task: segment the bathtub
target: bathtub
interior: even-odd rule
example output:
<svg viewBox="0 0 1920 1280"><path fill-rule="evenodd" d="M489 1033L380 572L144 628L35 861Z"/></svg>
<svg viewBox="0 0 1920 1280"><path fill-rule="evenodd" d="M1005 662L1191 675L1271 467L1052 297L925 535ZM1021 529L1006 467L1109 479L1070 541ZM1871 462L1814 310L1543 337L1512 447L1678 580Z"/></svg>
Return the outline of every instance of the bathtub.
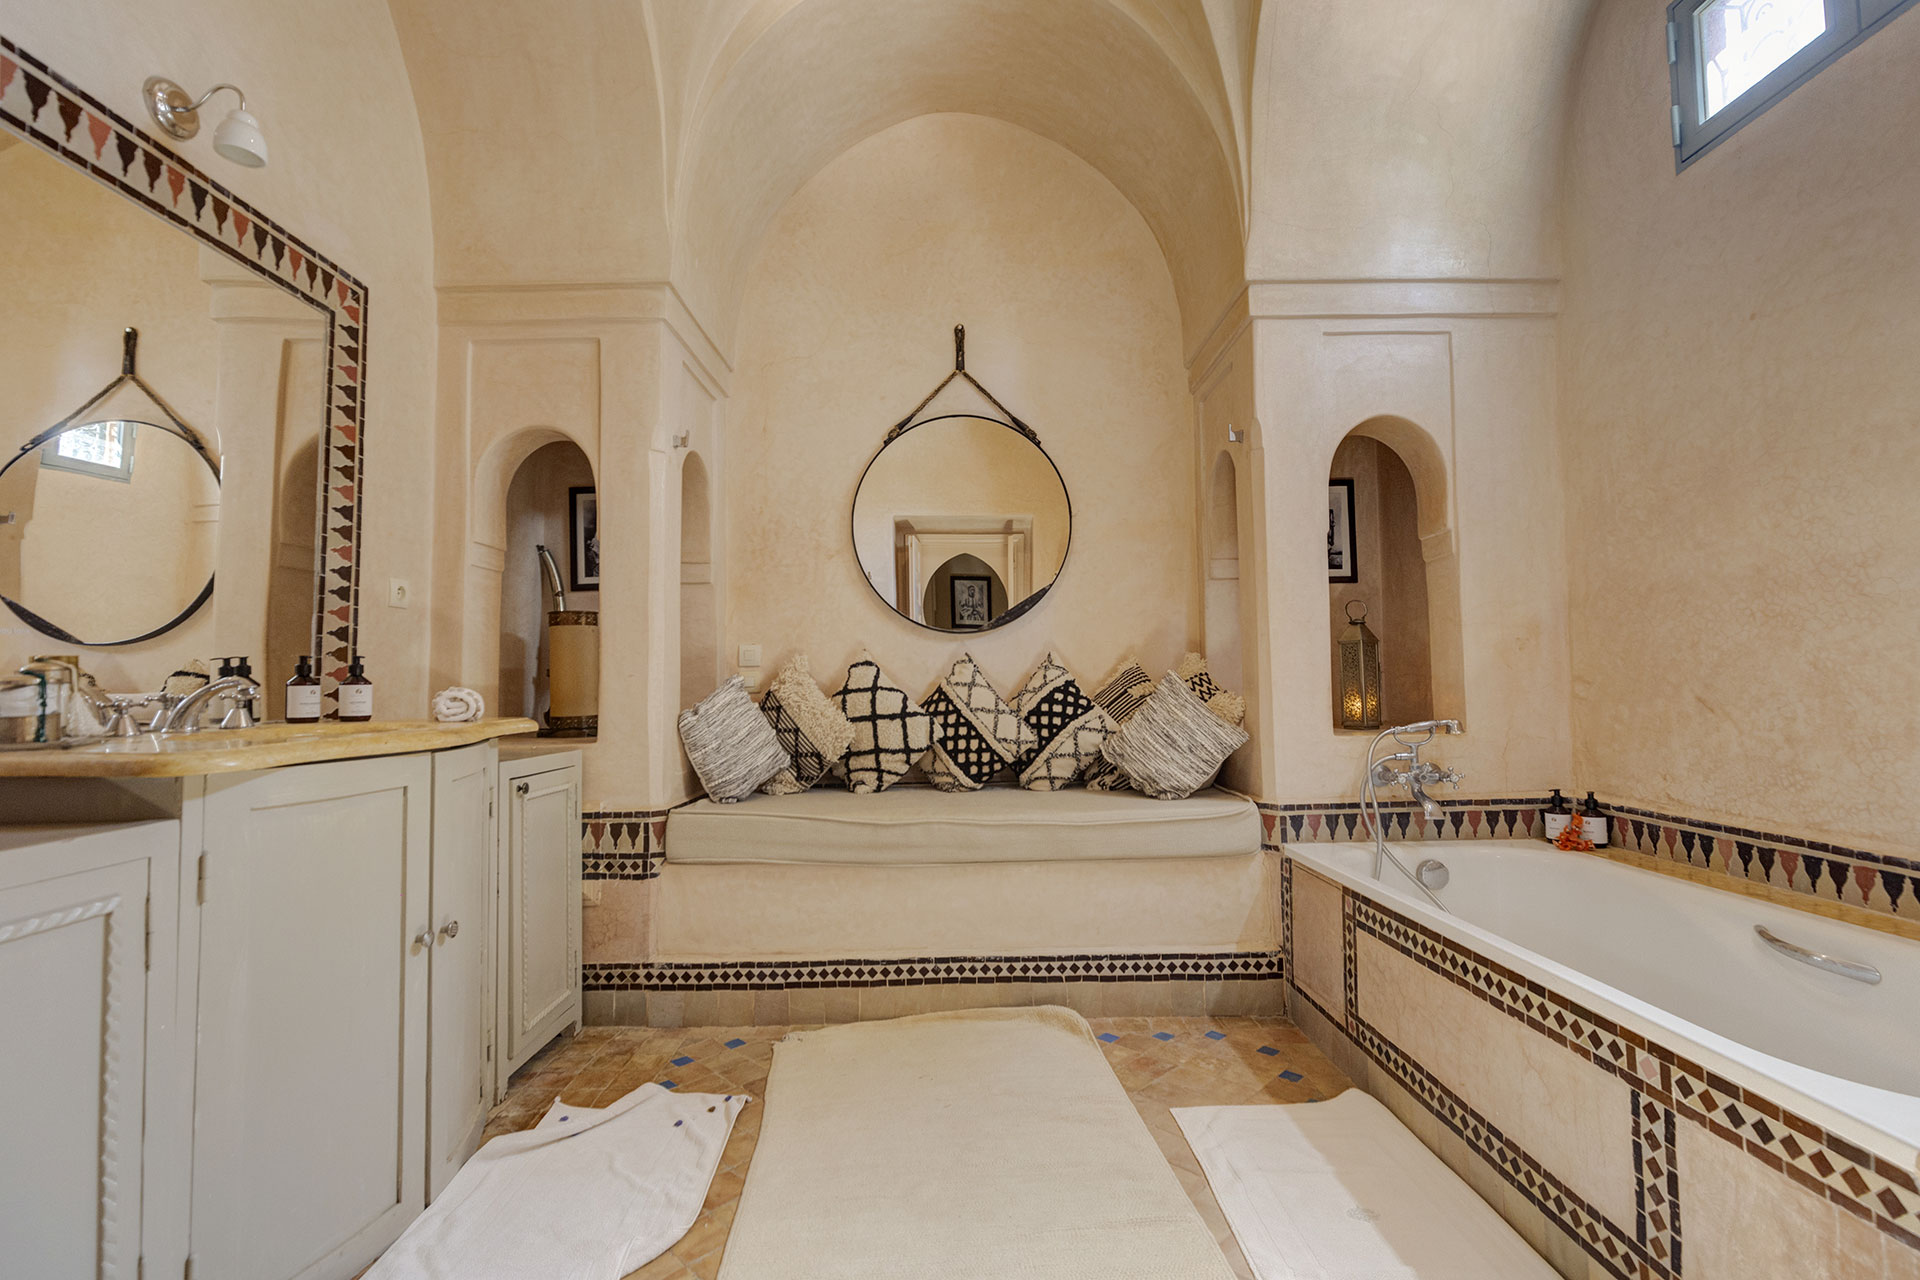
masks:
<svg viewBox="0 0 1920 1280"><path fill-rule="evenodd" d="M1920 942L1533 841L1390 843L1407 868L1436 857L1450 869L1449 883L1437 893L1452 914L1437 911L1390 861L1374 881L1371 844L1289 844L1285 854L1302 866L1691 1060L1911 1172L1920 1159ZM1754 932L1755 924L1807 949L1877 966L1884 978L1876 986L1816 969L1770 949Z"/></svg>

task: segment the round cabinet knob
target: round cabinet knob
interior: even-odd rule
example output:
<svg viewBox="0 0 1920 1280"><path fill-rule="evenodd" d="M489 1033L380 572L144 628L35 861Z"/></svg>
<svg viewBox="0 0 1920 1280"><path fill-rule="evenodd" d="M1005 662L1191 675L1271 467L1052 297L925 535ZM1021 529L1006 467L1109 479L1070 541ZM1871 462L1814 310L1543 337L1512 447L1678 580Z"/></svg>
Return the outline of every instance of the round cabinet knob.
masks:
<svg viewBox="0 0 1920 1280"><path fill-rule="evenodd" d="M530 783L526 781L521 781L516 784L515 790L517 794L523 797L527 796L530 792Z"/></svg>
<svg viewBox="0 0 1920 1280"><path fill-rule="evenodd" d="M433 932L430 927L422 929L413 939L413 946L420 948L426 948L432 946Z"/></svg>
<svg viewBox="0 0 1920 1280"><path fill-rule="evenodd" d="M459 921L451 920L439 930L443 942L457 937L459 930Z"/></svg>

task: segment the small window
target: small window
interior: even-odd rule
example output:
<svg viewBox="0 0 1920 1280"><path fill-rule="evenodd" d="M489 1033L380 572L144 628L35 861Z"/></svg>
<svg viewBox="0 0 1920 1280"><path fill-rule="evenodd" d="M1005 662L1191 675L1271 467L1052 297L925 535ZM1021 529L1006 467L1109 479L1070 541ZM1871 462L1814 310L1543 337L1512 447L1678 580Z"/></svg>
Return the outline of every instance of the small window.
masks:
<svg viewBox="0 0 1920 1280"><path fill-rule="evenodd" d="M1672 125L1677 168L1681 170L1918 0L1677 0L1668 10L1667 42L1673 90Z"/></svg>
<svg viewBox="0 0 1920 1280"><path fill-rule="evenodd" d="M41 465L46 468L71 471L126 483L131 481L136 424L128 421L107 420L67 428L43 447Z"/></svg>

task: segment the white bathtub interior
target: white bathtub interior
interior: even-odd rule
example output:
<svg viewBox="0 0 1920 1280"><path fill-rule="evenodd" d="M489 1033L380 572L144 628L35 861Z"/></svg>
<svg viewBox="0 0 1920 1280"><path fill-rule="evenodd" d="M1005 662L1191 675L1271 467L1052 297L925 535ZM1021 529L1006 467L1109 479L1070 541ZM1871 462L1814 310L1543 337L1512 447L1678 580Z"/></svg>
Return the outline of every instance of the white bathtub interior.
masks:
<svg viewBox="0 0 1920 1280"><path fill-rule="evenodd" d="M1595 1010L1642 1031L1660 1028L1674 1049L1743 1084L1773 1082L1805 1101L1804 1115L1911 1167L1920 1144L1920 942L1530 840L1391 845L1408 868L1437 857L1451 873L1439 895L1451 914L1438 913L1389 861L1379 882L1372 880L1372 844L1289 845L1290 856L1367 895L1389 900L1393 909L1526 972L1535 967L1589 992ZM1768 947L1754 932L1755 924L1805 948L1876 966L1883 981L1872 985L1807 966Z"/></svg>

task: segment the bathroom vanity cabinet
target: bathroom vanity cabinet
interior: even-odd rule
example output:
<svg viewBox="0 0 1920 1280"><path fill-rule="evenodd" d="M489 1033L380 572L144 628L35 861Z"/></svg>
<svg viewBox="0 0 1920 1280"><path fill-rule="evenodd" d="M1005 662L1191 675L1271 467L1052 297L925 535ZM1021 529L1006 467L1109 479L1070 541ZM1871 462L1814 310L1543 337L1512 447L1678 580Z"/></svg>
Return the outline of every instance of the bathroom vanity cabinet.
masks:
<svg viewBox="0 0 1920 1280"><path fill-rule="evenodd" d="M466 741L440 749L167 778L0 778L0 1079L0 1226L6 1274L210 1280L347 1280L373 1261L477 1149L490 1107L511 1067L579 1019L579 768L577 752L502 763L492 740Z"/></svg>

